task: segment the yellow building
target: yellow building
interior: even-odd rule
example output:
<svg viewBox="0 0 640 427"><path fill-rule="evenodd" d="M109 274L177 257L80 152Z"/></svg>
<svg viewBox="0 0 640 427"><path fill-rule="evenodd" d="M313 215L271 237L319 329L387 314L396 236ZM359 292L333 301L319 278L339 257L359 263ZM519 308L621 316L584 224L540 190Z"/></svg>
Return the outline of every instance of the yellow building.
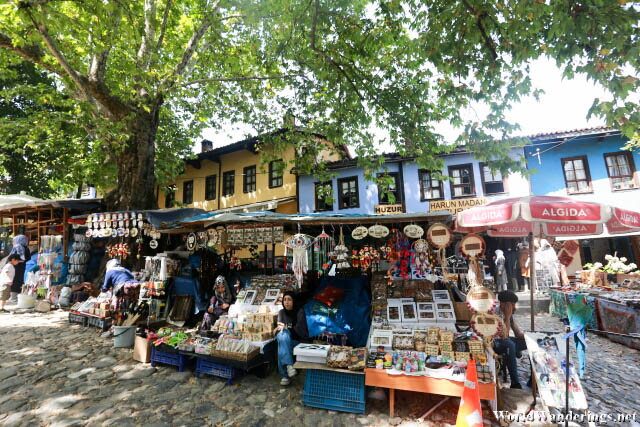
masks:
<svg viewBox="0 0 640 427"><path fill-rule="evenodd" d="M298 213L297 194L297 177L294 171L296 149L301 149L300 144L290 144L276 157L286 160L286 166L279 160L267 161L273 157L273 147L284 138L296 138L299 134L302 141L304 135L300 129L291 130L285 128L216 148L212 147L212 142L207 140L201 141L201 151L195 159L186 160L184 173L178 177L174 185L174 194L167 195L159 191L158 204L159 208L174 207L174 199L180 206L199 208L209 211L226 212L274 211L279 213L288 214ZM345 146L335 148L322 135L312 134L312 141L321 142L326 148L318 154L321 159L327 161L333 161L350 156ZM276 255L280 255L280 249Z"/></svg>

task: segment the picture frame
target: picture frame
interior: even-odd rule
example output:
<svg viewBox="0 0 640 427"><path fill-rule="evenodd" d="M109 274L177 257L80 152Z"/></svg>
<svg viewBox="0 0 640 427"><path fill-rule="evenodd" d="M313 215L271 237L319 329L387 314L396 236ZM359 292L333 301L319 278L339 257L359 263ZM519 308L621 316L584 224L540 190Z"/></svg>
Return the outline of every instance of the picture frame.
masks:
<svg viewBox="0 0 640 427"><path fill-rule="evenodd" d="M403 323L412 323L417 321L418 319L417 315L417 311L415 302L402 302L402 308L401 315Z"/></svg>
<svg viewBox="0 0 640 427"><path fill-rule="evenodd" d="M423 322L436 321L436 315L435 306L433 302L418 302L417 305L418 321Z"/></svg>
<svg viewBox="0 0 640 427"><path fill-rule="evenodd" d="M402 321L401 313L402 305L401 303L393 301L389 302L388 300L387 309L387 318L390 323L401 323Z"/></svg>
<svg viewBox="0 0 640 427"><path fill-rule="evenodd" d="M246 296L246 292L245 290L241 290L236 297L236 303L240 304L244 303L245 298Z"/></svg>
<svg viewBox="0 0 640 427"><path fill-rule="evenodd" d="M268 289L267 288L265 297L262 303L263 304L275 304L277 301L279 297L280 293L280 289Z"/></svg>
<svg viewBox="0 0 640 427"><path fill-rule="evenodd" d="M442 301L447 300L445 301L450 301L449 291L445 290L432 290L432 296L434 301Z"/></svg>
<svg viewBox="0 0 640 427"><path fill-rule="evenodd" d="M377 348L392 349L392 336L393 338L392 330L384 329L372 329L369 345L370 348Z"/></svg>
<svg viewBox="0 0 640 427"><path fill-rule="evenodd" d="M245 296L243 304L253 304L255 298L257 294L257 290L251 289L252 290L247 290Z"/></svg>

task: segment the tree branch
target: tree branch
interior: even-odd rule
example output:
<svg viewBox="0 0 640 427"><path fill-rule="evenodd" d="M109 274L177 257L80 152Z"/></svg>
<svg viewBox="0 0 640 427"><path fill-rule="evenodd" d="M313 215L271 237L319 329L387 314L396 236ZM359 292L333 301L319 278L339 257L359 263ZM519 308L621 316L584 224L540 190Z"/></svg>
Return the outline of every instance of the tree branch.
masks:
<svg viewBox="0 0 640 427"><path fill-rule="evenodd" d="M172 77L176 77L182 75L188 64L192 58L194 52L198 44L204 35L211 25L211 22L208 16L205 16L201 24L192 35L186 47L181 60L174 68Z"/></svg>
<svg viewBox="0 0 640 427"><path fill-rule="evenodd" d="M156 45L156 51L157 51L161 48L163 41L164 36L166 31L168 20L170 10L173 4L173 0L167 0L162 23L161 27L161 31Z"/></svg>
<svg viewBox="0 0 640 427"><path fill-rule="evenodd" d="M319 0L315 0L315 9L314 14L312 18L312 25L310 37L311 37L311 44L310 46L313 51L319 54L329 61L344 77L346 79L361 101L364 102L365 98L360 92L355 83L346 72L344 68L340 63L336 61L324 51L316 47L316 35L317 19L319 8Z"/></svg>
<svg viewBox="0 0 640 427"><path fill-rule="evenodd" d="M476 17L476 23L482 36L485 45L490 52L493 60L496 61L498 57L497 53L494 46L493 42L486 32L483 23L482 16L484 16L484 13L477 10L467 1L469 0L462 0L468 10Z"/></svg>
<svg viewBox="0 0 640 427"><path fill-rule="evenodd" d="M180 87L184 87L189 86L196 84L212 82L229 82L240 81L263 80L269 80L286 79L303 76L303 73L298 73L296 74L279 75L267 76L244 76L224 78L212 78L198 79L190 81L180 85Z"/></svg>
<svg viewBox="0 0 640 427"><path fill-rule="evenodd" d="M146 70L149 64L150 51L152 42L155 37L155 31L154 24L156 12L156 7L155 0L144 0L144 32L137 55L137 66L142 69Z"/></svg>
<svg viewBox="0 0 640 427"><path fill-rule="evenodd" d="M108 47L101 52L97 53L93 58L90 68L88 77L90 81L103 83L106 70L107 63L111 48L111 43L109 43ZM121 21L121 15L118 13L115 17L115 22L113 31L114 33L118 31L118 28Z"/></svg>
<svg viewBox="0 0 640 427"><path fill-rule="evenodd" d="M57 68L50 64L45 62L44 59L45 54L40 47L34 44L19 47L14 45L13 40L7 35L0 33L0 47L4 48L38 65L55 74L63 75L64 71Z"/></svg>

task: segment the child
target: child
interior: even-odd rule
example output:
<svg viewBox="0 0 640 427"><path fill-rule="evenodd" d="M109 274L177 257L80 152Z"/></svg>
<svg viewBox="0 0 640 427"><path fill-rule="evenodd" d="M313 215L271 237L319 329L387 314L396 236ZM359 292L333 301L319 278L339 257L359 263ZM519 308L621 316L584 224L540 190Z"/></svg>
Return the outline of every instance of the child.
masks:
<svg viewBox="0 0 640 427"><path fill-rule="evenodd" d="M15 274L15 266L19 263L21 259L18 254L13 254L8 257L7 264L3 267L0 273L0 312L7 312L4 307L7 300L9 299L11 290L11 286L13 282Z"/></svg>

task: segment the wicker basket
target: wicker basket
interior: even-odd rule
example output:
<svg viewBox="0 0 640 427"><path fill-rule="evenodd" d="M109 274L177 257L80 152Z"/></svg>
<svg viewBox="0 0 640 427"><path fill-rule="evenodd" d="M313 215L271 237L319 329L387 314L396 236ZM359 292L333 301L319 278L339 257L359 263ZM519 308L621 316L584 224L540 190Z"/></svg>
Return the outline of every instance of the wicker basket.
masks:
<svg viewBox="0 0 640 427"><path fill-rule="evenodd" d="M452 360L455 360L455 353L453 352L443 352L445 351L441 352L441 355L446 357Z"/></svg>
<svg viewBox="0 0 640 427"><path fill-rule="evenodd" d="M471 359L471 353L467 352L455 352L455 360L458 361L467 361Z"/></svg>
<svg viewBox="0 0 640 427"><path fill-rule="evenodd" d="M470 352L473 353L484 353L484 345L483 341L479 340L469 340L468 343Z"/></svg>
<svg viewBox="0 0 640 427"><path fill-rule="evenodd" d="M453 346L452 342L442 341L439 344L440 349L443 354L446 352L453 352Z"/></svg>
<svg viewBox="0 0 640 427"><path fill-rule="evenodd" d="M473 360L479 365L486 365L488 361L487 362L487 357L486 353L482 352L483 353L478 353L472 352L471 355Z"/></svg>
<svg viewBox="0 0 640 427"><path fill-rule="evenodd" d="M427 344L425 347L425 353L430 356L435 356L439 355L440 352L439 347L437 344Z"/></svg>
<svg viewBox="0 0 640 427"><path fill-rule="evenodd" d="M440 339L441 341L452 342L454 338L454 336L453 331L449 330L442 330L440 333Z"/></svg>
<svg viewBox="0 0 640 427"><path fill-rule="evenodd" d="M260 347L256 347L247 353L240 353L232 352L217 350L212 350L211 355L212 356L226 359L242 361L248 361L254 358L259 355L260 351Z"/></svg>
<svg viewBox="0 0 640 427"><path fill-rule="evenodd" d="M439 342L440 338L440 329L437 327L431 327L428 329L427 336L427 342L431 344L436 344Z"/></svg>

